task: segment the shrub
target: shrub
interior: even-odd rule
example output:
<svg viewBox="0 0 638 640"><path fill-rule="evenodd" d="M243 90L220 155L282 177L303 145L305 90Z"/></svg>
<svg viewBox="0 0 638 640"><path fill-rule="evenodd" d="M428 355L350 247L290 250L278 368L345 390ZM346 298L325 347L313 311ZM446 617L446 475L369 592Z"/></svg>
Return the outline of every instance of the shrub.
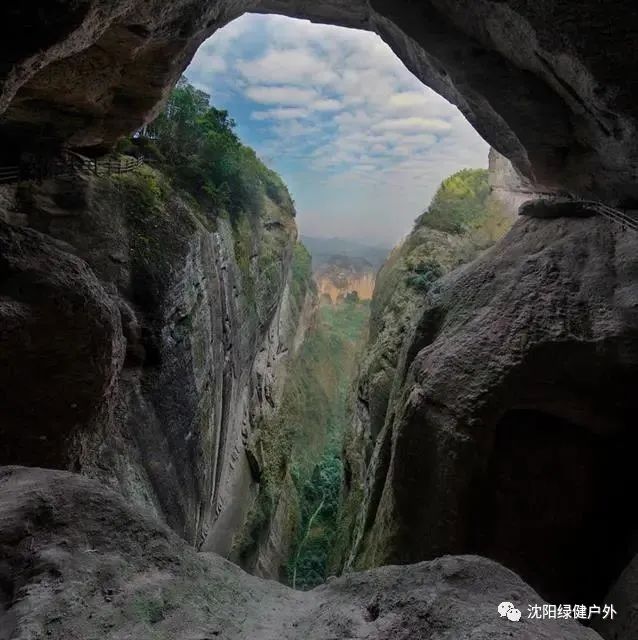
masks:
<svg viewBox="0 0 638 640"><path fill-rule="evenodd" d="M408 266L411 272L407 275L406 280L409 285L425 293L429 290L432 284L443 274L443 270L437 261L430 258L426 258L418 261L414 264Z"/></svg>
<svg viewBox="0 0 638 640"><path fill-rule="evenodd" d="M129 154L134 149L160 165L177 187L189 192L204 206L219 214L227 210L233 220L246 213L256 216L263 210L263 200L266 195L293 217L294 207L287 189L279 176L264 165L251 148L242 144L235 132L235 123L226 111L209 105L210 96L190 85L183 77L173 91L164 110L144 131L131 141L120 141L120 148Z"/></svg>
<svg viewBox="0 0 638 640"><path fill-rule="evenodd" d="M484 169L464 169L445 179L437 191L429 207L416 221L416 226L424 226L450 233L461 234L482 220L487 214L487 201L490 191L488 181L488 172Z"/></svg>

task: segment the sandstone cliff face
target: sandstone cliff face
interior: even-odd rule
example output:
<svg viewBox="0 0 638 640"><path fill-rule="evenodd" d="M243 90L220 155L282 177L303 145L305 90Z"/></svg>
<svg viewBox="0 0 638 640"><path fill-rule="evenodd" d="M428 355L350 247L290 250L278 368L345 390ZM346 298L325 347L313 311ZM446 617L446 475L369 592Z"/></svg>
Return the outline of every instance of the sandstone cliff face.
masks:
<svg viewBox="0 0 638 640"><path fill-rule="evenodd" d="M375 281L375 274L371 271L364 273L329 273L325 272L315 274L315 279L318 286L320 296L328 301L332 304L336 304L343 301L345 297L353 292L357 294L359 300L371 300L374 291Z"/></svg>
<svg viewBox="0 0 638 640"><path fill-rule="evenodd" d="M227 554L255 491L259 470L247 456L246 445L258 421L276 407L290 353L300 344L304 331L297 326L308 282L298 283L292 296L291 260L297 231L292 217L267 199L257 216L244 215L236 224L222 218L214 220L166 186L160 173L146 168L136 174L107 178L79 176L21 188L9 216L40 231L3 224L2 370L3 403L2 464L15 463L74 469L119 490L131 503L150 509L190 543ZM24 429L25 416L31 415L29 430Z"/></svg>
<svg viewBox="0 0 638 640"><path fill-rule="evenodd" d="M363 301L368 301L372 299L375 283L376 273L384 260L384 250L378 247L367 247L354 243L350 251L357 249L362 253L368 252L366 257L339 252L339 243L326 239L318 239L310 238L311 249L315 245L318 251L312 255L313 277L317 285L320 298L322 302L328 302L334 305L342 303L348 295L356 294L356 299ZM376 266L370 261L381 256ZM334 246L330 253L326 252L332 245ZM346 244L345 251L349 250Z"/></svg>
<svg viewBox="0 0 638 640"><path fill-rule="evenodd" d="M448 274L431 288L414 329L404 342L388 406L367 471L365 501L350 560L356 566L411 562L449 553L476 552L502 561L554 601L599 600L635 553L636 515L623 507L634 485L631 459L636 446L634 381L638 372L638 315L636 236L598 217L579 218L520 219L501 242L471 263Z"/></svg>
<svg viewBox="0 0 638 640"><path fill-rule="evenodd" d="M410 640L416 638L471 637L476 640L506 640L514 636L527 640L599 640L601 636L571 620L526 620L514 622L499 618L496 604L506 598L525 612L528 604L542 604L540 597L513 573L494 562L473 556L448 557L406 568L389 567L342 578L310 592L300 592L249 575L213 553L197 553L166 526L133 508L121 495L107 489L91 479L61 471L3 467L0 478L0 639L49 637L53 640L102 638L106 640L167 638L241 640L318 640L352 638Z"/></svg>

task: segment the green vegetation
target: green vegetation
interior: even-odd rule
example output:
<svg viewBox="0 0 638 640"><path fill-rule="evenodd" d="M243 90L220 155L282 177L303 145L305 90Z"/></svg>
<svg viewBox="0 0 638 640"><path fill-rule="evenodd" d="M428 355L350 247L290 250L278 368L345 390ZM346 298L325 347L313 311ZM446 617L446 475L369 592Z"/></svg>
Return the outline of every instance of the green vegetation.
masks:
<svg viewBox="0 0 638 640"><path fill-rule="evenodd" d="M511 227L511 217L506 214L496 200L490 196L487 169L464 169L443 180L427 210L416 219L414 229L400 248L394 250L382 271L389 272L388 264L402 262L405 283L413 289L421 293L427 293L435 280L455 266L469 261L482 250L490 246ZM393 282L393 286L385 289L390 296L397 283ZM387 300L380 305L373 301L373 307L385 307ZM380 281L385 280L385 274L381 274Z"/></svg>
<svg viewBox="0 0 638 640"><path fill-rule="evenodd" d="M264 195L294 217L294 206L287 189L280 177L262 163L251 148L242 144L234 131L235 123L226 110L219 110L209 105L209 95L191 86L183 77L173 91L163 112L145 130L143 136L120 143L123 150L136 145L149 161L157 163L170 178L175 186L188 192L208 211L216 215L230 215L231 219L236 219L243 213L258 215L262 209Z"/></svg>
<svg viewBox="0 0 638 640"><path fill-rule="evenodd" d="M369 311L369 304L349 302L336 306L327 305L319 308L315 325L310 329L299 352L290 365L282 399L276 415L259 425L257 437L251 448L261 467L260 492L240 538L236 541L235 552L244 566L248 565L281 495L284 491L293 504L289 525L294 537L288 565L281 570L290 584L301 589L311 588L325 581L331 560L331 552L335 541L339 498L342 474L341 453L343 434L347 425L347 405L358 352L363 344ZM293 263L292 297L301 305L310 269L310 256L302 245L296 245Z"/></svg>
<svg viewBox="0 0 638 640"><path fill-rule="evenodd" d="M484 220L488 212L487 200L490 193L487 169L464 169L443 180L429 207L416 221L416 226L424 226L449 233L461 234L480 223Z"/></svg>
<svg viewBox="0 0 638 640"><path fill-rule="evenodd" d="M325 581L330 566L332 550L335 542L342 473L341 450L344 432L348 423L348 402L358 354L365 338L365 329L369 313L369 304L346 302L337 306L325 305L320 308L318 326L308 337L297 362L291 373L291 393L288 414L294 425L294 448L292 452L292 475L299 498L300 512L296 538L288 566L288 580L295 588L309 589Z"/></svg>
<svg viewBox="0 0 638 640"><path fill-rule="evenodd" d="M295 246L293 252L292 270L291 293L297 307L300 308L303 302L308 284L312 282L311 273L312 266L311 262L312 258L305 246L299 241Z"/></svg>
<svg viewBox="0 0 638 640"><path fill-rule="evenodd" d="M410 260L411 255L406 261L409 272L406 280L409 285L426 294L434 282L443 274L443 270L440 264L435 259L421 257L415 260Z"/></svg>
<svg viewBox="0 0 638 640"><path fill-rule="evenodd" d="M241 143L234 130L235 123L226 112L209 105L209 96L182 79L172 92L163 112L134 137L120 140L118 150L122 153L145 156L146 164L130 174L110 176L104 180L119 190L127 224L131 233L135 276L133 286L142 305L150 310L160 299L178 254L195 231L202 226L209 231L218 231L233 244L234 256L241 275L241 291L247 323L265 326L270 320L283 291L291 247L296 236L294 204L281 178L262 163L253 150Z"/></svg>

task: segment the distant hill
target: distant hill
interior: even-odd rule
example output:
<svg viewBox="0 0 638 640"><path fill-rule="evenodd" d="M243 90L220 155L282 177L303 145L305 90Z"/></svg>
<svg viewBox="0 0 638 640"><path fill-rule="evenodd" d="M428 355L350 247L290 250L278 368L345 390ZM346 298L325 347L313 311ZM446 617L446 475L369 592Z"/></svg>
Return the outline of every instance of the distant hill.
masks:
<svg viewBox="0 0 638 640"><path fill-rule="evenodd" d="M302 235L300 239L312 255L314 270L325 264L334 264L336 256L344 256L349 258L365 260L370 264L375 272L384 263L391 249L390 247L372 246L341 238L327 238L306 236Z"/></svg>

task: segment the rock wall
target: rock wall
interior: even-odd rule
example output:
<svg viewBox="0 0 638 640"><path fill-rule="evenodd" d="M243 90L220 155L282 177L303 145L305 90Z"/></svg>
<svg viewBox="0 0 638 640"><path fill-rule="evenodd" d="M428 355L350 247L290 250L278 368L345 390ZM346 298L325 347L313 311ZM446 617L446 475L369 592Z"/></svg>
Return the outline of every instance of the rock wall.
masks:
<svg viewBox="0 0 638 640"><path fill-rule="evenodd" d="M341 530L348 534L338 542L340 563L348 568L353 562L351 546L358 534L356 522L360 515L367 477L376 467L372 457L387 455L385 451L377 451L378 439L391 408L389 402L395 384L402 352L416 324L428 297L429 286L427 278L431 276L432 280L470 261L491 246L509 230L517 215L513 203L517 198L520 183L515 180L505 181L502 175L516 175L508 161L492 151L490 155L489 181L492 191L485 204L488 214L478 221L470 222L471 229L459 234L446 232L429 227L424 216L404 242L394 249L377 275L371 310L369 340L361 362L357 380L352 422L346 436L344 447L345 480ZM497 157L502 172L496 172Z"/></svg>
<svg viewBox="0 0 638 640"><path fill-rule="evenodd" d="M472 262L449 273L432 286L402 344L386 410L381 409L365 474L363 501L349 559L351 567L413 562L449 553L476 552L498 560L515 570L552 601L602 601L608 588L634 556L638 519L624 506L634 485L632 457L638 435L633 427L636 403L632 387L638 373L637 236L599 217L521 218L502 241ZM369 433L365 403L354 431Z"/></svg>
<svg viewBox="0 0 638 640"><path fill-rule="evenodd" d="M209 217L194 203L172 191L161 174L147 167L133 174L100 178L83 176L22 186L4 217L32 228L2 224L2 292L0 342L2 346L2 465L15 463L76 470L120 491L132 503L150 510L190 543L226 554L256 491L259 472L245 447L257 422L276 408L290 356L303 340L302 312L308 281L293 283L291 265L297 229L289 213L266 198L260 211L244 214L238 221Z"/></svg>
<svg viewBox="0 0 638 640"><path fill-rule="evenodd" d="M489 166L488 177L492 199L506 210L514 215L522 204L537 197L537 191L532 183L517 172L509 160L492 148L489 152L488 161Z"/></svg>
<svg viewBox="0 0 638 640"><path fill-rule="evenodd" d="M536 183L573 192L579 196L630 205L638 196L634 171L638 158L637 113L633 82L638 64L635 45L638 18L629 0L612 2L557 0L548 5L520 0L430 0L416 3L410 0L333 0L321 2L306 0L176 0L168 5L160 0L85 0L30 4L11 0L3 18L0 57L6 62L0 74L2 156L14 157L26 147L65 143L79 147L106 146L151 120L199 46L212 33L246 11L277 13L378 32L416 76L457 106L488 142L513 161L518 170ZM37 24L32 21L35 5L39 14Z"/></svg>

